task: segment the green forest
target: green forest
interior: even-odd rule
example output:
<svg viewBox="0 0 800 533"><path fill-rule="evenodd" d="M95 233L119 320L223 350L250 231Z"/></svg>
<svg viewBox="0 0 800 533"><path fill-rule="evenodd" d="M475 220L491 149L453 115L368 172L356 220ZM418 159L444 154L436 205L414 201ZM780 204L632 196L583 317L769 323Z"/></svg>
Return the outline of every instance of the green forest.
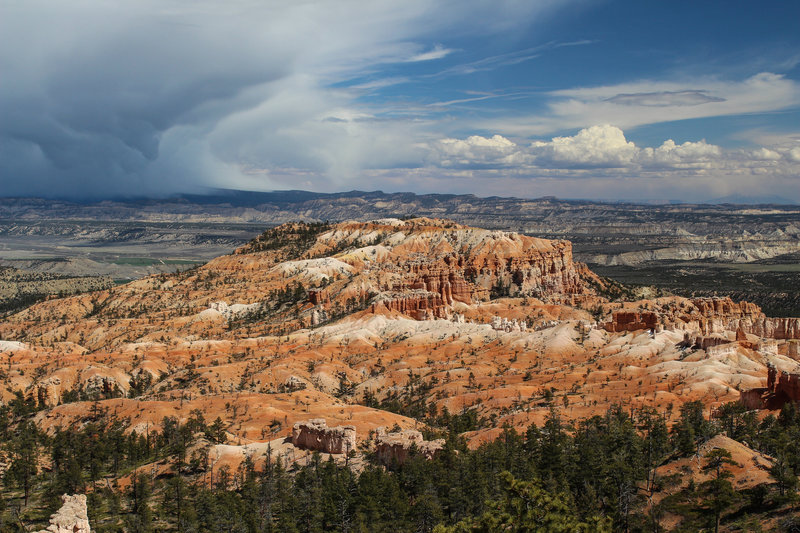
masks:
<svg viewBox="0 0 800 533"><path fill-rule="evenodd" d="M565 421L554 405L545 423L521 433L506 427L498 438L471 451L457 426L469 416L450 416L451 428L439 430L447 445L432 461L413 453L404 464L381 465L369 454L359 470L315 454L307 465L297 466L262 458L248 460L236 471L208 469L208 456L188 451L197 438L220 444L226 439L222 420L207 423L198 411L184 424L170 417L147 435L126 431L126 422L115 420L94 403L89 423L46 435L31 421L39 407L20 396L0 410L0 463L4 464L0 505L0 532L19 532L45 525L50 514L60 506L60 494L87 493L91 529L100 532L335 532L600 531L716 531L760 531L767 518L781 531L800 531L797 509L800 462L800 413L795 404L787 404L778 415L760 419L737 403L724 404L709 421L699 401L683 405L679 420L669 429L663 415L653 410L633 411L614 405L605 414L572 424ZM699 445L721 432L775 458L769 472L771 482L741 492L732 488L730 454L719 448L698 456ZM679 487L679 476L657 476L656 467L683 456L696 456L709 480ZM166 474L154 475L154 464L170 464Z"/></svg>

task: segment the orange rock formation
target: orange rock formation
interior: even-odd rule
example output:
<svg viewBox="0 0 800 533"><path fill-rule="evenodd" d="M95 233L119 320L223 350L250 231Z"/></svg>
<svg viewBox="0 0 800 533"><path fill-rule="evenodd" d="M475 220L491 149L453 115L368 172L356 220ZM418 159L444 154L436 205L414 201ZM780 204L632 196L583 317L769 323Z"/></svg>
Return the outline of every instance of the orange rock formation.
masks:
<svg viewBox="0 0 800 533"><path fill-rule="evenodd" d="M768 363L788 372L796 367L787 338L796 336L796 319L767 319L755 305L723 299L662 298L637 302L608 302L593 291L603 281L572 261L570 244L428 219L401 220L390 219L366 223L344 223L328 226L285 225L227 256L187 272L149 277L109 290L43 302L0 321L0 365L4 378L0 400L8 402L18 390L46 407L35 419L45 431L90 419L99 410L129 423L130 431L155 431L166 415L185 421L197 409L210 421L220 417L232 444L246 446L290 437L294 423L324 417L330 426L354 426L359 441L380 426L413 429L416 420L376 407L389 399L404 407L412 398L436 414L475 411L478 424L467 436L474 443L494 437L504 423L522 429L545 418L554 404L566 418L581 418L604 412L610 403L655 407L675 417L682 402L701 399L711 408L738 398L741 390L765 387ZM691 338L707 337L719 340L684 343L687 332ZM773 345L762 341L766 333L775 338Z"/></svg>

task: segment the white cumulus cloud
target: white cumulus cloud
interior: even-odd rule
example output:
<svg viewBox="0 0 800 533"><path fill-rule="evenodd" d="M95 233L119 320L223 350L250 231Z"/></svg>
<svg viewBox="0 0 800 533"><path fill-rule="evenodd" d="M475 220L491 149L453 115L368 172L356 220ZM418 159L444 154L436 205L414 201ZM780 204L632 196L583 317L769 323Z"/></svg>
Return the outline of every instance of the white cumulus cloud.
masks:
<svg viewBox="0 0 800 533"><path fill-rule="evenodd" d="M670 139L655 147L641 147L626 138L622 128L608 124L593 126L579 130L575 135L555 137L548 141L535 141L529 144L516 143L500 134L491 137L471 136L465 139L446 138L430 145L431 155L428 159L432 165L447 168L496 170L529 177L624 175L635 177L705 175L711 173L722 175L761 175L769 173L786 176L800 173L800 148L780 146L727 150L703 140L686 142L679 144Z"/></svg>
<svg viewBox="0 0 800 533"><path fill-rule="evenodd" d="M627 141L622 130L617 127L609 125L598 125L580 130L576 136L556 137L549 142L534 142L531 146L531 152L536 155L537 163L550 162L562 166L623 167L629 165L637 153L637 149L634 143Z"/></svg>
<svg viewBox="0 0 800 533"><path fill-rule="evenodd" d="M639 152L637 161L644 166L662 166L667 167L671 166L696 165L710 162L720 157L723 152L719 146L708 144L703 140L696 142L687 141L679 145L669 138L661 146L654 148L646 147Z"/></svg>
<svg viewBox="0 0 800 533"><path fill-rule="evenodd" d="M508 139L500 135L495 135L490 138L474 135L464 139L445 138L436 143L435 149L438 153L438 164L445 166L470 166L488 164L496 166L500 165L504 166L510 163L509 157L519 152L517 145Z"/></svg>

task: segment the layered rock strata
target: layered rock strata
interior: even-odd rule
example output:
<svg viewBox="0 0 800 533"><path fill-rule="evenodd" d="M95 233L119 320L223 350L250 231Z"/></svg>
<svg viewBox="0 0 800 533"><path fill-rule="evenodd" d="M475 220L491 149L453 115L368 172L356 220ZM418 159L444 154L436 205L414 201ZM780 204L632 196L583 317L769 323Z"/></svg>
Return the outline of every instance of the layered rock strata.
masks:
<svg viewBox="0 0 800 533"><path fill-rule="evenodd" d="M613 313L611 321L603 324L603 328L610 332L636 331L646 329L654 330L659 327L660 322L658 314L654 312L646 311L641 312L637 311L619 311Z"/></svg>
<svg viewBox="0 0 800 533"><path fill-rule="evenodd" d="M404 221L386 219L367 224L343 223L319 237L309 254L320 253L324 248L347 245L363 246L352 252L337 255L342 261L353 264L363 261L362 277L372 278L381 291L381 298L370 308L373 312L396 311L420 319L449 317L449 308L457 303L469 304L500 296L527 296L560 302L588 292L572 259L572 248L570 242L545 240L509 232L482 230L439 220L419 219ZM324 300L315 291L308 300L315 305ZM367 243L380 241L380 245L362 247Z"/></svg>
<svg viewBox="0 0 800 533"><path fill-rule="evenodd" d="M800 339L800 318L775 318L762 316L752 319L746 319L734 320L730 322L731 330L733 326L740 327L748 333L767 338L780 339Z"/></svg>
<svg viewBox="0 0 800 533"><path fill-rule="evenodd" d="M416 290L404 293L398 292L387 294L382 298L371 305L370 310L372 313L376 313L396 311L418 320L427 320L437 318L448 318L449 313L448 308L440 294L424 291Z"/></svg>

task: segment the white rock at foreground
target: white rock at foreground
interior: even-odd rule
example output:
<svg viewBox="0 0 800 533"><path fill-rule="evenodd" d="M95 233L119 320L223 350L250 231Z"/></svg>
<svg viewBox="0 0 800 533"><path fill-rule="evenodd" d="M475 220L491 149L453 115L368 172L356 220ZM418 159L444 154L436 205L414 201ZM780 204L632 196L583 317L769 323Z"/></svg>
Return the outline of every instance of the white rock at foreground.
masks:
<svg viewBox="0 0 800 533"><path fill-rule="evenodd" d="M50 517L50 525L46 528L35 533L91 533L87 511L87 498L84 494L72 495L63 494L62 498L63 504L61 508Z"/></svg>

